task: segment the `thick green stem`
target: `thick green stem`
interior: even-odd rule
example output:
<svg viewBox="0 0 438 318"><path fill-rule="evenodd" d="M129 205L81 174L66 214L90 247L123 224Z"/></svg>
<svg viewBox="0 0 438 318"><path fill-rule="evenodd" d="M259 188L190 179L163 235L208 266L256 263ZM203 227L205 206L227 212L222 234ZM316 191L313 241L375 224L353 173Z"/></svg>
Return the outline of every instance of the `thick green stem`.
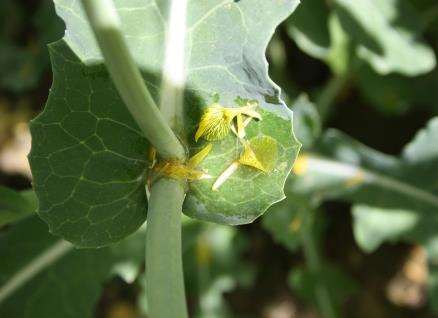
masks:
<svg viewBox="0 0 438 318"><path fill-rule="evenodd" d="M317 274L321 272L321 263L316 244L312 233L313 215L314 212L312 212L307 209L301 213L304 221L303 222L302 230L300 231L304 252L309 269L313 274ZM325 318L337 318L337 314L326 286L322 282L316 286L315 294L316 296L316 301L322 316Z"/></svg>
<svg viewBox="0 0 438 318"><path fill-rule="evenodd" d="M157 108L129 51L122 33L119 19L112 0L81 0L100 47L110 74L123 100L147 138L157 150L163 159L178 159L185 162L185 153L184 148L172 130L181 122L184 84L185 80L184 67L184 38L177 41L175 37L169 36L172 30L168 30L168 46L175 42L179 43L174 47L167 48L161 101L161 111ZM184 197L184 182L168 179L160 179L153 184L149 201L149 207L146 236L146 279L147 285L146 292L148 300L149 311L148 316L154 318L187 318L182 264L181 245L181 214ZM185 9L186 1L173 1L171 7L175 13L171 15L171 19L176 19L183 14L184 18L178 23L170 24L180 34L185 35ZM175 62L175 58L182 59Z"/></svg>
<svg viewBox="0 0 438 318"><path fill-rule="evenodd" d="M106 65L114 83L127 107L146 137L152 144L163 158L168 159L173 158L184 160L185 156L185 152L184 148L160 112L146 86L140 72L135 63L129 51L121 30L121 23L112 0L81 0L105 60Z"/></svg>
<svg viewBox="0 0 438 318"><path fill-rule="evenodd" d="M186 308L181 251L181 208L185 196L183 184L176 180L163 178L159 180L152 186L149 204L146 237L146 271L147 285L146 292L148 300L149 317L154 318L183 318L188 317Z"/></svg>

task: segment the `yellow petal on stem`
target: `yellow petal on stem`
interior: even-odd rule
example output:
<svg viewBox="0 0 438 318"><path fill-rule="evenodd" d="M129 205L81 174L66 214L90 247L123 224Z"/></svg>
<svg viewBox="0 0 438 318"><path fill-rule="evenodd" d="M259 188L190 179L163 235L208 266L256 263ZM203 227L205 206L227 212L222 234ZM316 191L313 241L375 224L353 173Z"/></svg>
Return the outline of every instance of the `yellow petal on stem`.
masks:
<svg viewBox="0 0 438 318"><path fill-rule="evenodd" d="M188 166L193 168L198 166L206 157L210 152L212 148L212 145L213 144L209 143L202 149L197 153L190 158L188 162Z"/></svg>
<svg viewBox="0 0 438 318"><path fill-rule="evenodd" d="M186 180L192 181L211 178L211 176L200 170L197 170L191 167L185 165L179 162L175 161L176 162L167 162L161 163L156 165L155 169L158 174L166 176L170 178L181 180L188 179Z"/></svg>
<svg viewBox="0 0 438 318"><path fill-rule="evenodd" d="M239 159L239 163L255 168L267 173L271 172L275 166L278 158L278 146L277 142L274 138L267 136L260 136L252 139L244 144L244 151Z"/></svg>

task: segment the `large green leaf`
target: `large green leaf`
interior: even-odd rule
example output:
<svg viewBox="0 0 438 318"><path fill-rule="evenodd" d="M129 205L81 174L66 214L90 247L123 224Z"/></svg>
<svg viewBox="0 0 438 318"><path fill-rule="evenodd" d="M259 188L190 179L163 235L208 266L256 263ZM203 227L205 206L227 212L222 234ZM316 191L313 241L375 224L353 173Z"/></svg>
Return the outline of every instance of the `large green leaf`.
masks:
<svg viewBox="0 0 438 318"><path fill-rule="evenodd" d="M288 34L304 52L315 58L325 61L331 68L334 73L339 74L344 74L347 70L350 60L350 34L342 29L339 19L336 13L328 7L324 0L311 0L304 2L287 22L286 27Z"/></svg>
<svg viewBox="0 0 438 318"><path fill-rule="evenodd" d="M144 244L140 244L140 249L138 242L144 242L143 235L131 237L113 247L96 250L74 250L72 245L49 234L43 222L35 217L23 221L0 234L0 303L0 317L13 317L28 318L51 317L64 318L79 317L90 318L94 317L94 311L101 293L103 284L117 268L119 264L132 264L139 268L139 262L134 255L140 255L144 261ZM16 285L11 293L5 298L6 286ZM12 280L16 283L25 277L23 285L9 284ZM130 255L127 259L125 253Z"/></svg>
<svg viewBox="0 0 438 318"><path fill-rule="evenodd" d="M78 1L55 0L57 12L64 19L67 29L64 39L50 46L54 76L54 83L44 112L31 123L33 142L30 158L36 191L40 201L39 215L49 224L52 233L60 235L78 246L100 246L115 242L136 230L146 219L146 198L144 188L148 167L147 156L148 144L124 106L104 67L100 52ZM219 96L220 104L236 107L235 98L247 98L259 101L262 121L251 123L247 128L247 139L264 134L273 137L279 144L279 155L274 171L270 174L261 173L252 168L241 167L218 191L210 191L214 179L191 183L184 207L184 213L200 219L230 224L239 224L251 222L271 205L284 197L283 185L300 146L293 135L291 113L279 98L279 89L268 77L264 52L275 27L295 9L298 0L278 1L189 1L187 38L188 76L185 103L186 119L184 137L192 154L203 145L194 143L194 136L202 111ZM129 48L142 71L146 82L156 99L159 73L162 66L166 1L127 0L122 2L116 2ZM200 167L215 177L236 159L242 147L232 134L222 141L214 142L212 151Z"/></svg>
<svg viewBox="0 0 438 318"><path fill-rule="evenodd" d="M411 76L425 73L433 69L436 63L433 50L423 42L420 36L421 28L421 22L414 9L406 0L335 0L335 8L344 29L358 44L357 52L358 56L367 61L380 75L395 72Z"/></svg>
<svg viewBox="0 0 438 318"><path fill-rule="evenodd" d="M333 23L339 18L346 36L355 43L357 56L366 61L380 74L399 73L409 76L417 75L426 73L434 68L436 61L432 48L425 43L421 37L423 22L417 12L406 0L334 0L331 13L324 0L309 0L304 2L287 24L287 31L301 49L313 57L326 60L336 72L338 62L348 60L348 56L339 47L337 31Z"/></svg>
<svg viewBox="0 0 438 318"><path fill-rule="evenodd" d="M322 0L305 0L300 6L293 15L287 22L287 31L290 37L294 39L297 44L303 51L316 58L325 59L329 53L331 42L328 26L329 15L330 11L326 3Z"/></svg>

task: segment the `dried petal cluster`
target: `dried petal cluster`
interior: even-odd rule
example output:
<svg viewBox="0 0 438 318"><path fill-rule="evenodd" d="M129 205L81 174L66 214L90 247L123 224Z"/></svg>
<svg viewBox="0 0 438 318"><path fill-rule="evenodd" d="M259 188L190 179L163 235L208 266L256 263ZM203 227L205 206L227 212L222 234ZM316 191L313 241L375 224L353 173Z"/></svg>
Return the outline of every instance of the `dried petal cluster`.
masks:
<svg viewBox="0 0 438 318"><path fill-rule="evenodd" d="M243 146L243 150L240 156L224 171L218 177L212 186L212 190L218 190L223 183L230 178L240 165L248 166L259 170L265 173L270 173L274 168L278 158L278 145L276 140L269 136L264 135L255 137L249 140L245 140L245 128L252 119L262 120L261 116L256 110L258 103L253 101L247 101L244 106L238 107L224 107L217 103L213 104L206 109L201 117L198 128L195 134L195 141L198 141L201 137L209 141L217 141L223 139L229 134L230 130L236 135ZM159 175L163 175L172 178L193 181L212 177L196 167L205 159L212 149L212 144L210 143L189 159L187 163L182 163L178 161L167 161L158 163L154 167L155 172Z"/></svg>
<svg viewBox="0 0 438 318"><path fill-rule="evenodd" d="M197 130L195 136L195 141L198 141L202 137L209 141L216 141L224 138L229 134L234 120L237 116L237 123L236 121L238 135L242 135L243 123L242 115L244 115L250 118L255 118L261 120L260 114L255 111L257 103L252 102L245 106L234 108L228 107L224 107L217 103L213 104L205 110L202 116Z"/></svg>
<svg viewBox="0 0 438 318"><path fill-rule="evenodd" d="M202 149L188 160L187 164L183 163L179 161L164 161L157 164L154 168L155 172L159 175L163 175L167 177L176 179L193 181L198 180L211 178L211 176L201 170L197 169L197 166L202 162L212 149L212 145L213 144L209 143Z"/></svg>

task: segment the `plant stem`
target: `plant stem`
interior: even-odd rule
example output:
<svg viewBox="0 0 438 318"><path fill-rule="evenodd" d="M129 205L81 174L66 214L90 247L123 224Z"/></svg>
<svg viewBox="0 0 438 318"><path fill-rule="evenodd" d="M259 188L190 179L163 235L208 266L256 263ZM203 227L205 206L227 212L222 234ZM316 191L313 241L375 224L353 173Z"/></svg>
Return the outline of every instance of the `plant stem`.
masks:
<svg viewBox="0 0 438 318"><path fill-rule="evenodd" d="M155 182L151 190L150 200L149 204L146 237L146 275L147 283L146 292L148 300L149 317L154 318L183 318L187 317L187 311L185 297L181 252L181 208L185 196L184 187L181 182L176 180L163 178Z"/></svg>
<svg viewBox="0 0 438 318"><path fill-rule="evenodd" d="M182 258L181 229L181 215L186 186L185 181L162 178L154 183L151 190L149 205L148 220L146 231L146 293L149 309L149 318L183 318L188 317L185 298ZM160 96L160 110L169 126L179 133L183 131L183 116L184 92L186 79L185 66L185 44L187 0L172 0L169 7L169 22L167 27L165 53Z"/></svg>
<svg viewBox="0 0 438 318"><path fill-rule="evenodd" d="M184 66L184 38L177 40L169 28L167 35L168 39L166 53L162 89L160 97L162 112L158 109L147 88L129 52L122 33L119 19L112 0L81 0L100 47L110 74L127 107L148 139L164 159L177 159L185 162L185 150L171 128L176 128L178 117L182 117L183 94L185 81ZM153 318L162 318L187 317L181 254L181 211L185 194L183 182L164 178L159 180L152 186L149 204L146 237L146 291L149 308L149 316ZM184 18L178 23L173 23L173 30L180 36L185 34L185 7L180 4L186 5L186 1L172 1L171 10L171 18L175 19L183 14ZM172 58L183 59L172 62ZM177 43L176 47L172 47L173 41Z"/></svg>
<svg viewBox="0 0 438 318"><path fill-rule="evenodd" d="M121 23L112 0L81 0L103 55L105 59L105 63L113 81L128 109L148 140L149 140L163 158L168 159L172 158L181 160L185 160L185 152L184 148L169 126L157 107L129 51L121 30Z"/></svg>
<svg viewBox="0 0 438 318"><path fill-rule="evenodd" d="M375 172L350 163L338 161L316 155L306 154L306 171L303 173L315 173L319 175L327 175L332 177L336 177L339 181L357 180L358 184L363 183L373 185L390 190L410 198L424 203L434 208L438 208L438 196L431 192L427 191L403 181L401 181L390 175L384 175L380 172L376 171Z"/></svg>
<svg viewBox="0 0 438 318"><path fill-rule="evenodd" d="M55 244L33 260L27 265L21 269L8 280L4 285L0 287L0 303L1 303L12 294L27 282L38 274L45 269L54 263L64 255L68 252L73 249L73 245L68 242L60 240Z"/></svg>
<svg viewBox="0 0 438 318"><path fill-rule="evenodd" d="M313 274L318 275L321 271L321 263L320 258L318 254L317 247L312 233L313 219L315 211L306 210L301 213L304 221L300 232L305 256L309 269ZM316 287L315 293L316 295L316 301L323 317L326 318L336 318L337 315L328 290L324 283L320 282Z"/></svg>

